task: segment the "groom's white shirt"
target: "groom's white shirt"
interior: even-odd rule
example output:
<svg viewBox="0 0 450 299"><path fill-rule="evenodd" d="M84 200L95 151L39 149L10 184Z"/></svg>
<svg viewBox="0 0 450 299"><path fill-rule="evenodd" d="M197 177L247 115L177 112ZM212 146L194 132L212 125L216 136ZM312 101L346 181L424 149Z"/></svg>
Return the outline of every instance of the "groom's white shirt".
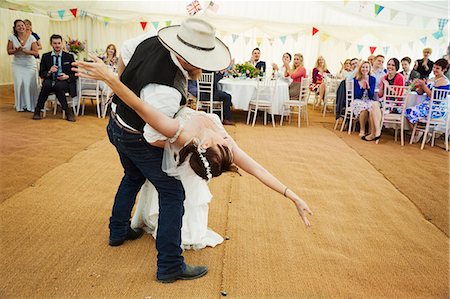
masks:
<svg viewBox="0 0 450 299"><path fill-rule="evenodd" d="M152 83L150 83L141 90L140 97L145 103L147 103L169 117L173 117L180 107L180 102L182 97L180 92L174 88L169 86ZM141 42L150 37L150 35L147 34L125 41L121 48L120 56L126 66L129 62L136 48ZM161 140L166 140L167 138L149 125L147 123L144 127L144 137L149 143ZM176 66L181 70L186 79L188 78L188 73L183 69L175 55L171 52L171 57ZM118 119L120 123L128 128L133 129L128 125L118 116ZM112 106L113 111L115 111L116 106Z"/></svg>

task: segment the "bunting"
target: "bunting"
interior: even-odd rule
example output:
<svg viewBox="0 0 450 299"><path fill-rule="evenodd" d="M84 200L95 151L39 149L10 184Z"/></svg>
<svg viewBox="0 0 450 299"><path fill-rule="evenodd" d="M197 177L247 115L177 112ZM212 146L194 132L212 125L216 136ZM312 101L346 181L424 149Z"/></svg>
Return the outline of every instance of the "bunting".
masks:
<svg viewBox="0 0 450 299"><path fill-rule="evenodd" d="M141 20L140 24L142 28L143 31L144 29L144 32L147 25L148 22L142 21Z"/></svg>
<svg viewBox="0 0 450 299"><path fill-rule="evenodd" d="M171 26L172 22L173 21L166 21L165 24L166 27Z"/></svg>
<svg viewBox="0 0 450 299"><path fill-rule="evenodd" d="M77 12L77 8L72 8L74 9L70 9L70 11L75 18L76 18Z"/></svg>
<svg viewBox="0 0 450 299"><path fill-rule="evenodd" d="M385 46L384 48L383 46L383 54L386 55L387 55L388 52L390 48L389 46Z"/></svg>
<svg viewBox="0 0 450 299"><path fill-rule="evenodd" d="M103 21L105 26L107 26L109 23L111 19L108 17L103 17Z"/></svg>
<svg viewBox="0 0 450 299"><path fill-rule="evenodd" d="M268 40L268 41L271 47L273 45L274 39L273 37L269 37Z"/></svg>
<svg viewBox="0 0 450 299"><path fill-rule="evenodd" d="M396 17L399 12L398 10L390 9L390 21L391 21Z"/></svg>
<svg viewBox="0 0 450 299"><path fill-rule="evenodd" d="M314 36L319 30L317 28L313 27L312 28L312 36Z"/></svg>
<svg viewBox="0 0 450 299"><path fill-rule="evenodd" d="M285 44L286 40L286 36L280 36L279 38L283 45Z"/></svg>
<svg viewBox="0 0 450 299"><path fill-rule="evenodd" d="M256 37L256 42L258 46L259 48L262 42L262 37Z"/></svg>
<svg viewBox="0 0 450 299"><path fill-rule="evenodd" d="M58 10L57 12L59 16L61 19L62 20L64 16L65 12L65 10Z"/></svg>
<svg viewBox="0 0 450 299"><path fill-rule="evenodd" d="M232 39L234 44L235 42L238 38L239 36L236 34L232 34Z"/></svg>
<svg viewBox="0 0 450 299"><path fill-rule="evenodd" d="M378 4L375 4L374 7L375 12L375 16L378 16L380 13L384 8L385 7Z"/></svg>
<svg viewBox="0 0 450 299"><path fill-rule="evenodd" d="M188 12L189 15L192 16L194 15L201 10L203 9L198 1L199 0L194 0L186 6L186 8Z"/></svg>
<svg viewBox="0 0 450 299"><path fill-rule="evenodd" d="M438 19L438 25L439 31L443 31L444 27L447 25L448 21L448 19Z"/></svg>
<svg viewBox="0 0 450 299"><path fill-rule="evenodd" d="M250 41L252 39L249 37L245 37L244 39L245 41L245 43L247 46Z"/></svg>
<svg viewBox="0 0 450 299"><path fill-rule="evenodd" d="M324 32L325 33L322 33L321 37L321 41L325 42L326 41L328 40L329 36L329 34L328 34Z"/></svg>
<svg viewBox="0 0 450 299"><path fill-rule="evenodd" d="M345 42L345 49L348 50L350 48L351 44L350 42Z"/></svg>
<svg viewBox="0 0 450 299"><path fill-rule="evenodd" d="M155 21L153 22L152 23L152 24L155 30L157 30L158 26L159 26L159 22Z"/></svg>
<svg viewBox="0 0 450 299"><path fill-rule="evenodd" d="M427 37L425 36L426 37L422 37L420 40L423 44L425 46L427 41Z"/></svg>
<svg viewBox="0 0 450 299"><path fill-rule="evenodd" d="M370 53L373 54L375 51L377 47L373 46L370 46L369 49L370 49Z"/></svg>
<svg viewBox="0 0 450 299"><path fill-rule="evenodd" d="M217 13L219 9L219 5L213 1L212 0L209 4L208 9L214 12L215 13Z"/></svg>
<svg viewBox="0 0 450 299"><path fill-rule="evenodd" d="M439 38L443 37L443 33L442 31L438 31L434 33L433 32L433 37L436 39L441 39Z"/></svg>
<svg viewBox="0 0 450 299"><path fill-rule="evenodd" d="M348 4L349 0L344 0L344 6L346 6Z"/></svg>
<svg viewBox="0 0 450 299"><path fill-rule="evenodd" d="M292 36L296 43L297 41L298 43L299 37L299 33L297 33L293 35Z"/></svg>
<svg viewBox="0 0 450 299"><path fill-rule="evenodd" d="M80 17L86 17L87 16L87 12L83 10L80 10L80 14L79 12Z"/></svg>
<svg viewBox="0 0 450 299"><path fill-rule="evenodd" d="M358 52L361 53L362 49L363 49L363 45L357 45Z"/></svg>

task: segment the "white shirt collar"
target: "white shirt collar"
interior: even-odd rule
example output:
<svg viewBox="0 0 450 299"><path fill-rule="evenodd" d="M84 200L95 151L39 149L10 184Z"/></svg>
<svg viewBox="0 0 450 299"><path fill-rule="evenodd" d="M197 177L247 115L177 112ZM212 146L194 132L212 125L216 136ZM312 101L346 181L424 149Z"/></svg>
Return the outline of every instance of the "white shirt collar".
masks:
<svg viewBox="0 0 450 299"><path fill-rule="evenodd" d="M170 52L170 54L171 58L176 66L180 69L182 73L185 77L187 79L189 79L189 75L187 71L182 67L176 56L173 52Z"/></svg>
<svg viewBox="0 0 450 299"><path fill-rule="evenodd" d="M51 56L56 56L57 55L62 56L62 51L63 53L62 49L59 53L60 54L56 54L56 53L53 49L51 52Z"/></svg>

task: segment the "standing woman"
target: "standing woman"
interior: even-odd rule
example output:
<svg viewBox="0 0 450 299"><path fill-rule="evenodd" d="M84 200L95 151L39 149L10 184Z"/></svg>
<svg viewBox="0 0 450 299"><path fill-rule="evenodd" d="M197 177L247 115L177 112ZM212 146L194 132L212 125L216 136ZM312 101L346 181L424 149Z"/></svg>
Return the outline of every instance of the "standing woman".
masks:
<svg viewBox="0 0 450 299"><path fill-rule="evenodd" d="M42 46L41 44L39 35L37 33L33 32L32 26L32 22L30 20L26 19L24 21L27 31L27 33L31 33L31 35L35 37L38 51L42 50ZM39 54L38 56L35 58L39 58Z"/></svg>
<svg viewBox="0 0 450 299"><path fill-rule="evenodd" d="M12 63L14 81L15 107L17 111L29 111L34 112L38 95L38 91L35 56L38 55L38 47L36 43L36 39L28 32L27 32L25 23L21 20L15 20L13 30L14 34L9 36L7 48L8 55L14 55Z"/></svg>
<svg viewBox="0 0 450 299"><path fill-rule="evenodd" d="M290 77L293 81L289 86L289 92L290 100L298 100L299 98L301 82L302 78L306 78L307 76L305 67L303 65L303 55L299 53L294 54L294 60L292 68L290 68L289 63L285 61L284 66L286 70L285 73L285 77Z"/></svg>
<svg viewBox="0 0 450 299"><path fill-rule="evenodd" d="M312 81L309 89L319 95L319 100L315 107L317 107L320 105L323 100L323 99L325 92L325 85L323 81L324 78L326 74L330 74L323 56L319 56L316 61L316 63L312 73Z"/></svg>

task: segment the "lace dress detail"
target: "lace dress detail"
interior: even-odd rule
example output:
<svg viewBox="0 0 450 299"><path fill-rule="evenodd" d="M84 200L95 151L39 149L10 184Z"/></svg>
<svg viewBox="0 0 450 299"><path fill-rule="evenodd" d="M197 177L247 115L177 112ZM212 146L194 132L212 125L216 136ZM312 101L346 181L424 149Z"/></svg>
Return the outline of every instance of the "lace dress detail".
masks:
<svg viewBox="0 0 450 299"><path fill-rule="evenodd" d="M206 182L193 171L187 159L182 165L178 166L178 153L180 148L174 144L166 142L162 164L162 170L170 176L175 177L181 181L185 190L185 197L184 206L185 210L182 223L182 249L193 249L197 250L209 246L213 247L223 242L223 238L219 234L208 228L208 217L209 203L212 199L212 195ZM159 212L158 193L153 185L147 180L141 190L135 213L131 221L131 227L135 228L142 227L156 238ZM184 107L178 111L175 117L184 123L190 120L193 116L204 115L212 120L216 124L220 131L226 134L218 116L214 114L209 114Z"/></svg>

